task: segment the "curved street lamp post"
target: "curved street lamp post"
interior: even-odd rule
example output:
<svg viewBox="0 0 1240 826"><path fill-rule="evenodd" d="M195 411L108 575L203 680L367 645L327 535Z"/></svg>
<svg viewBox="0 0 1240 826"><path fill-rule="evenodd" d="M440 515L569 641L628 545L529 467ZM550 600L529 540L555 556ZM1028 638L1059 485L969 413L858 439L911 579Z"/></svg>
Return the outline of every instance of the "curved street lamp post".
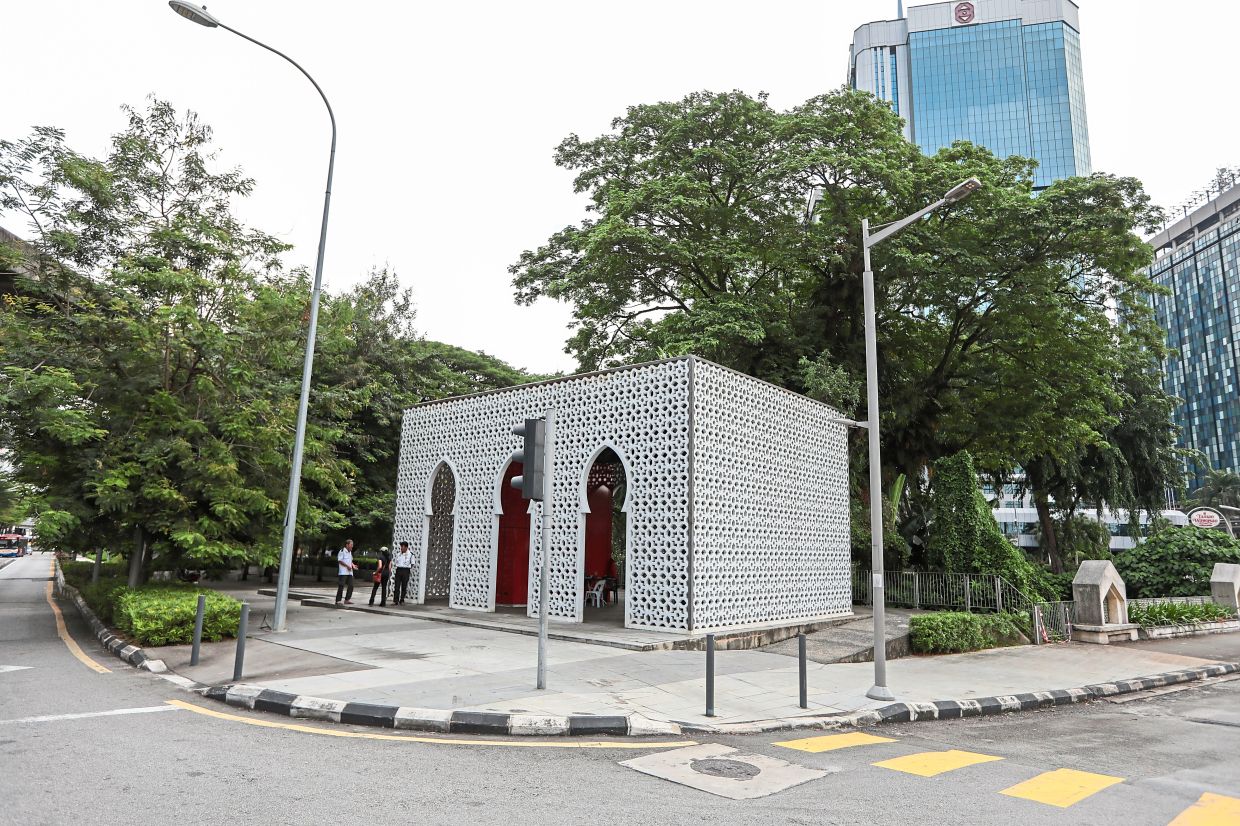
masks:
<svg viewBox="0 0 1240 826"><path fill-rule="evenodd" d="M877 369L874 274L871 268L870 255L871 248L941 207L952 205L967 198L982 187L978 178L970 178L951 189L942 199L905 218L889 224L871 235L868 219L862 219L862 237L864 261L863 287L867 388L867 422L857 425L867 427L870 501L870 521L872 540L872 602L874 625L874 684L865 695L871 699L888 701L895 699L886 682L885 629L885 596L883 546L883 521Z"/></svg>
<svg viewBox="0 0 1240 826"><path fill-rule="evenodd" d="M332 134L319 244L317 254L298 413L283 535L273 627L277 631L286 631L286 617L293 546L295 542L299 492L309 397L320 300L322 276L336 146L336 124L330 104L319 85L307 71L284 53L222 23L202 7L180 0L169 0L169 6L180 16L209 28L219 27L280 56L299 70L313 85L325 104L331 122Z"/></svg>

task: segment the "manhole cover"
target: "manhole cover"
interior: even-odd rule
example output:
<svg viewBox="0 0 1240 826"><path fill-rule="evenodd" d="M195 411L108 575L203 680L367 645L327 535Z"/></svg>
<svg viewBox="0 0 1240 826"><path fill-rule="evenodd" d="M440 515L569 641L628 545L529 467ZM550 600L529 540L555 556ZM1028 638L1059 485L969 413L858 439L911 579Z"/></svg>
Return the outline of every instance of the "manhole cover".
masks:
<svg viewBox="0 0 1240 826"><path fill-rule="evenodd" d="M740 781L748 781L757 776L762 770L751 764L739 761L726 759L702 759L691 761L690 768L694 771L706 775Z"/></svg>

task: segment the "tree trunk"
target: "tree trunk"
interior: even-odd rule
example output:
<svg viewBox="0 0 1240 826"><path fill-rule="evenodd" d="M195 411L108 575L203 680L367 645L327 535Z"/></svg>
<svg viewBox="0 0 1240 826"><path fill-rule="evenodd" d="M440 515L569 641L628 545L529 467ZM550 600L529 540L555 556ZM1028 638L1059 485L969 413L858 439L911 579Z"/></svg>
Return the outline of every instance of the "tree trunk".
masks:
<svg viewBox="0 0 1240 826"><path fill-rule="evenodd" d="M1063 573L1064 567L1062 557L1058 545L1058 540L1048 498L1044 491L1035 488L1034 495L1034 500L1038 515L1042 536L1042 547L1049 557L1051 569L1054 573Z"/></svg>
<svg viewBox="0 0 1240 826"><path fill-rule="evenodd" d="M142 582L142 571L146 545L146 537L144 529L138 526L135 530L135 547L130 557L127 585L131 588L137 588Z"/></svg>
<svg viewBox="0 0 1240 826"><path fill-rule="evenodd" d="M103 549L100 547L96 549L94 564L92 570L92 575L91 580L92 584L97 584L100 578L103 552Z"/></svg>

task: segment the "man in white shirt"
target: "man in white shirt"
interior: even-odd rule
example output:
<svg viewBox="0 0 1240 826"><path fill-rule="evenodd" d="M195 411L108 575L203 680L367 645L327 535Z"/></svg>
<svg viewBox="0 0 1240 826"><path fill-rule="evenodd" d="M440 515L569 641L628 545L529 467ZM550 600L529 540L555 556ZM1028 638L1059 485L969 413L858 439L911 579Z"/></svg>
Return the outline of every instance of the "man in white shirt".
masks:
<svg viewBox="0 0 1240 826"><path fill-rule="evenodd" d="M353 572L359 567L353 562L352 548L354 543L350 538L337 553L338 569L338 586L335 603L338 607L342 602L342 595L344 595L343 604L348 605L352 604L351 600L354 584Z"/></svg>
<svg viewBox="0 0 1240 826"><path fill-rule="evenodd" d="M408 542L402 540L399 544L399 551L394 555L393 562L395 567L394 604L399 605L404 603L411 574L412 556Z"/></svg>

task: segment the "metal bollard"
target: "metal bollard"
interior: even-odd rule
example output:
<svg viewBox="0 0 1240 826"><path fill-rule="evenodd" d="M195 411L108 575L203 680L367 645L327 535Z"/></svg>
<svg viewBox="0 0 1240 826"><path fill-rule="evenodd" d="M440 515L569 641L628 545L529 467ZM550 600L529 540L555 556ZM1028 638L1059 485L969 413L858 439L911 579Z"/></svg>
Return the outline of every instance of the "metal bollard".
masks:
<svg viewBox="0 0 1240 826"><path fill-rule="evenodd" d="M192 650L190 662L191 667L199 664L201 643L205 612L205 594L198 594L195 622L192 643Z"/></svg>
<svg viewBox="0 0 1240 826"><path fill-rule="evenodd" d="M706 634L706 717L714 717L714 670L715 648L715 638L714 634Z"/></svg>
<svg viewBox="0 0 1240 826"><path fill-rule="evenodd" d="M242 679L245 645L248 622L248 618L250 607L248 603L242 603L238 633L235 664L234 668L233 681L236 682Z"/></svg>
<svg viewBox="0 0 1240 826"><path fill-rule="evenodd" d="M803 709L808 709L807 698L807 668L806 635L803 633L798 633L799 684L799 707Z"/></svg>

